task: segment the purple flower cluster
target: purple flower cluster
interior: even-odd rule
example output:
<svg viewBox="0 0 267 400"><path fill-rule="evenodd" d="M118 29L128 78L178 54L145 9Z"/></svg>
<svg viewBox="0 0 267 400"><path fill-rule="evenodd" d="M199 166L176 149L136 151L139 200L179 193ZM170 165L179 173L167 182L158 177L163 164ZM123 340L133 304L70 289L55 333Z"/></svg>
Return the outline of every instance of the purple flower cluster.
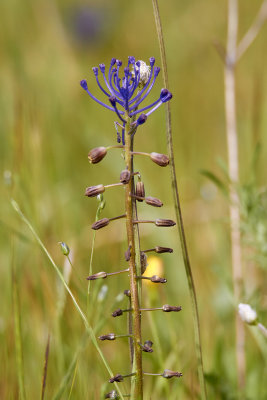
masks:
<svg viewBox="0 0 267 400"><path fill-rule="evenodd" d="M124 68L124 76L120 78L119 74L122 62L112 57L107 77L105 71L106 69L105 64L99 64L99 68L94 66L93 70L97 83L101 91L107 96L111 106L104 103L95 97L88 89L87 81L83 79L80 83L83 89L88 93L91 98L104 107L115 112L123 124L123 135L126 121L124 118L126 114L131 118L135 115L140 114L136 121L132 124L134 128L144 123L149 115L154 111L162 104L168 101L172 98L172 94L166 89L161 90L159 98L148 106L138 109L138 107L144 100L150 92L160 71L160 68L154 66L155 60L154 56L150 58L150 71L145 83L143 82L141 74L141 61L136 62L134 57L130 56L128 58L128 64L126 68ZM103 79L107 89L104 89L99 80L99 69L103 76ZM143 113L148 110L148 112Z"/></svg>

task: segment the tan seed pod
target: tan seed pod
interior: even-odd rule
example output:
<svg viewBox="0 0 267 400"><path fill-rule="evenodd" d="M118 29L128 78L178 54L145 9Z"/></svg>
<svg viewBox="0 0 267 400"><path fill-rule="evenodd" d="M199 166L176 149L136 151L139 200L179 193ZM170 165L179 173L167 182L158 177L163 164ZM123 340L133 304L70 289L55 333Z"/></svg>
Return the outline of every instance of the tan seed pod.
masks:
<svg viewBox="0 0 267 400"><path fill-rule="evenodd" d="M155 248L155 252L160 254L161 253L173 253L173 249L171 248L156 246Z"/></svg>
<svg viewBox="0 0 267 400"><path fill-rule="evenodd" d="M101 194L105 191L105 189L104 185L101 184L99 185L87 187L85 192L85 196L90 197L95 197Z"/></svg>
<svg viewBox="0 0 267 400"><path fill-rule="evenodd" d="M163 202L162 204L161 200L158 199L153 197L146 197L145 200L146 204L156 207L161 207L163 206Z"/></svg>
<svg viewBox="0 0 267 400"><path fill-rule="evenodd" d="M162 167L164 167L168 165L169 163L169 159L166 155L154 152L153 152L151 153L150 154L150 159L158 165Z"/></svg>
<svg viewBox="0 0 267 400"><path fill-rule="evenodd" d="M92 149L88 154L88 158L90 162L90 163L94 164L98 163L105 157L107 153L107 149L104 147L99 147Z"/></svg>
<svg viewBox="0 0 267 400"><path fill-rule="evenodd" d="M171 306L167 304L162 306L162 310L165 312L177 312L181 311L182 307L181 309L181 306Z"/></svg>
<svg viewBox="0 0 267 400"><path fill-rule="evenodd" d="M172 220L168 219L158 219L155 221L155 225L161 227L170 227L176 225L176 222Z"/></svg>
<svg viewBox="0 0 267 400"><path fill-rule="evenodd" d="M131 172L130 174L129 170L123 170L120 175L120 182L124 184L128 184L130 180L131 176Z"/></svg>
<svg viewBox="0 0 267 400"><path fill-rule="evenodd" d="M93 224L92 224L91 228L94 230L97 230L102 228L108 225L109 224L109 220L108 218L104 218L102 219L101 219L97 221Z"/></svg>
<svg viewBox="0 0 267 400"><path fill-rule="evenodd" d="M145 190L144 183L142 181L138 181L136 184L136 196L144 198L145 196ZM140 202L144 201L141 199L140 199L136 199Z"/></svg>
<svg viewBox="0 0 267 400"><path fill-rule="evenodd" d="M157 283L166 283L167 281L167 279L159 277L158 275L153 275L150 280L152 281L150 282Z"/></svg>
<svg viewBox="0 0 267 400"><path fill-rule="evenodd" d="M141 274L143 275L146 270L148 264L147 261L147 257L145 253L143 252L142 251L140 255L141 259Z"/></svg>
<svg viewBox="0 0 267 400"><path fill-rule="evenodd" d="M107 277L107 273L105 272L99 272L97 273L92 275L86 278L88 280L94 280L102 278L103 279Z"/></svg>
<svg viewBox="0 0 267 400"><path fill-rule="evenodd" d="M182 373L174 371L167 369L165 369L162 375L162 377L169 379L173 377L181 377L182 375Z"/></svg>
<svg viewBox="0 0 267 400"><path fill-rule="evenodd" d="M101 341L107 340L112 341L116 339L116 335L113 333L108 334L99 336L99 340L103 340Z"/></svg>

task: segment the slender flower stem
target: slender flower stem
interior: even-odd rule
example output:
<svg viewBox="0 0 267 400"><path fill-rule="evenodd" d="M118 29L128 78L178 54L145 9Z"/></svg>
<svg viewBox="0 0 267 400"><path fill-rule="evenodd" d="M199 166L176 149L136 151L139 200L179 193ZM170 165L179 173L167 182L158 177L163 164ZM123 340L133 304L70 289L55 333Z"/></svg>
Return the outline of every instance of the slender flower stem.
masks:
<svg viewBox="0 0 267 400"><path fill-rule="evenodd" d="M109 218L109 221L117 220L123 218L127 217L126 216L126 214L121 215L116 217Z"/></svg>
<svg viewBox="0 0 267 400"><path fill-rule="evenodd" d="M133 383L132 394L132 400L142 400L143 398L142 360L142 350L138 344L141 340L141 322L139 301L138 290L138 286L136 278L137 273L136 272L135 249L136 249L133 219L134 208L133 205L134 200L131 196L133 185L133 176L131 176L129 183L125 185L125 199L126 221L127 236L128 240L128 245L131 249L130 256L129 265L130 285L133 320L133 332L134 340L133 344L134 348L134 361L133 370L137 372ZM127 122L125 126L125 159L126 167L132 175L133 174L133 166L131 150L132 144L132 140L129 134L131 127L131 119L127 116L126 118Z"/></svg>
<svg viewBox="0 0 267 400"><path fill-rule="evenodd" d="M175 168L172 136L171 115L170 103L168 101L166 105L167 140L168 154L170 161L171 178L174 202L176 216L182 250L184 264L186 272L192 305L194 326L195 348L197 357L199 382L200 382L201 398L203 400L207 399L202 353L200 330L199 314L198 309L197 299L191 266L187 246L180 202ZM169 88L166 56L165 47L162 28L158 4L158 0L152 0L153 7L156 27L157 31L163 70L163 75L164 87L168 89Z"/></svg>

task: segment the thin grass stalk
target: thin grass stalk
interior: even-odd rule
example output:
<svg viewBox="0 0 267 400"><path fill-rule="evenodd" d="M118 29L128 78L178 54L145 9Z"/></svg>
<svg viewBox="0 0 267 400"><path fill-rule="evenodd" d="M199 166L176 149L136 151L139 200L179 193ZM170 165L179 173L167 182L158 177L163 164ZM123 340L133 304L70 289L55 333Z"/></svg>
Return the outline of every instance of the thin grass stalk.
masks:
<svg viewBox="0 0 267 400"><path fill-rule="evenodd" d="M230 181L230 189L229 193L230 201L229 205L230 219L231 251L232 276L233 282L234 296L236 304L240 303L242 292L243 282L241 244L240 221L240 206L239 197L237 191L237 185L239 181L238 137L236 115L236 99L235 76L235 72L237 52L238 12L238 0L228 0L228 22L227 43L224 74L225 96L225 114L229 173ZM246 365L244 345L245 345L245 329L243 323L237 312L235 315L235 346L237 370L238 389L243 390L245 383L245 373Z"/></svg>
<svg viewBox="0 0 267 400"><path fill-rule="evenodd" d="M114 375L99 346L95 335L93 330L86 317L86 316L80 307L76 299L71 290L67 284L61 272L43 243L38 235L29 221L21 211L19 206L15 200L11 199L11 204L14 209L18 214L23 222L27 225L37 242L48 258L54 269L70 296L74 304L74 305L81 317L85 326L85 328L89 335L94 345L100 356L100 357L104 364L111 378ZM123 400L123 396L117 383L115 381L114 383L119 395Z"/></svg>
<svg viewBox="0 0 267 400"><path fill-rule="evenodd" d="M48 366L49 351L50 347L50 335L48 335L48 338L45 353L45 358L43 371L42 382L41 399L42 400L44 400L46 385L47 372Z"/></svg>
<svg viewBox="0 0 267 400"><path fill-rule="evenodd" d="M19 296L18 291L17 280L13 263L14 261L14 239L12 236L12 255L13 259L12 264L12 287L14 316L15 334L15 339L16 359L17 369L19 388L20 400L26 400L25 384L24 379L23 357L22 344L21 321L20 313Z"/></svg>
<svg viewBox="0 0 267 400"><path fill-rule="evenodd" d="M136 277L140 271L136 271L136 254L135 237L133 220L135 210L133 204L135 200L132 198L131 194L133 191L134 184L133 182L134 178L133 175L125 188L125 200L126 222L126 226L128 242L128 246L131 248L129 264L130 287L131 297L131 303L133 311L132 314L132 331L134 339L133 345L134 347L134 356L133 371L137 373L132 381L131 394L132 400L143 400L143 382L142 359L142 350L138 343L142 343L141 336L141 316L139 302L138 283ZM127 117L126 120L127 122L125 128L125 162L127 168L132 175L133 169L132 141L130 132L131 128L131 118Z"/></svg>
<svg viewBox="0 0 267 400"><path fill-rule="evenodd" d="M187 247L180 201L179 196L175 167L172 134L171 113L170 102L167 102L165 106L166 112L166 133L168 153L170 161L171 181L174 203L176 218L180 241L182 249L183 260L186 272L187 280L189 288L193 314L195 349L197 357L198 371L201 395L202 400L207 400L206 386L205 383L203 362L201 342L199 316L197 299L191 266ZM163 74L164 87L169 88L168 78L167 63L163 33L159 9L158 0L152 0L155 21L158 38Z"/></svg>

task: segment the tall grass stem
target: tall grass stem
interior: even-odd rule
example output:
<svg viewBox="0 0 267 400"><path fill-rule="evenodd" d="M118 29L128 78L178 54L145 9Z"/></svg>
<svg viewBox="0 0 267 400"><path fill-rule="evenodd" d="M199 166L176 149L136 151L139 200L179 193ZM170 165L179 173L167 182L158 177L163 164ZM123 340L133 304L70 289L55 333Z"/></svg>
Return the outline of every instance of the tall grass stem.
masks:
<svg viewBox="0 0 267 400"><path fill-rule="evenodd" d="M183 260L186 272L187 280L189 288L193 314L195 347L197 358L199 382L200 383L201 399L206 400L207 398L206 387L205 383L203 362L201 342L199 316L197 299L191 266L187 247L180 201L175 168L172 133L171 114L170 101L165 104L166 109L167 141L168 155L170 160L171 182L172 187L175 211L179 233L180 241L182 249ZM166 54L161 21L158 3L158 0L152 0L154 15L158 38L163 74L164 87L169 89Z"/></svg>

